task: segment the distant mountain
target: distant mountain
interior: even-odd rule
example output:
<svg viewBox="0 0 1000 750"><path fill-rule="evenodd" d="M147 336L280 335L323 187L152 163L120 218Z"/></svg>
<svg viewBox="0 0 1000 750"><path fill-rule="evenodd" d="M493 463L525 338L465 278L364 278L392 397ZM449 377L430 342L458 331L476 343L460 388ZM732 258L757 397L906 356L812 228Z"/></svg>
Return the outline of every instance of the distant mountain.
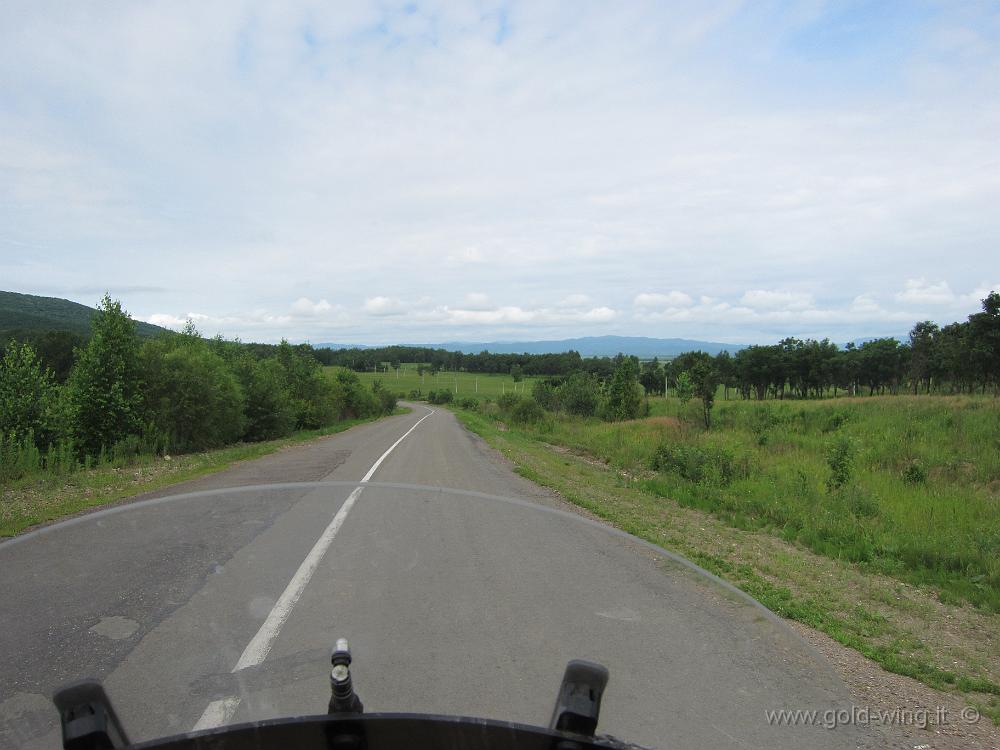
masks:
<svg viewBox="0 0 1000 750"><path fill-rule="evenodd" d="M602 356L614 356L620 352L642 358L671 357L686 352L700 350L714 355L724 350L734 353L746 347L742 345L673 338L667 339L610 335L541 341L457 342L447 342L435 344L403 344L410 346L436 348L473 354L486 350L500 354L539 354L560 353L573 350L585 357ZM353 345L317 344L317 348L377 348L368 346Z"/></svg>
<svg viewBox="0 0 1000 750"><path fill-rule="evenodd" d="M89 337L91 319L97 312L94 308L64 299L0 291L0 333L11 331L34 332L55 330L72 332ZM136 322L137 335L146 338L157 336L168 330L145 322Z"/></svg>

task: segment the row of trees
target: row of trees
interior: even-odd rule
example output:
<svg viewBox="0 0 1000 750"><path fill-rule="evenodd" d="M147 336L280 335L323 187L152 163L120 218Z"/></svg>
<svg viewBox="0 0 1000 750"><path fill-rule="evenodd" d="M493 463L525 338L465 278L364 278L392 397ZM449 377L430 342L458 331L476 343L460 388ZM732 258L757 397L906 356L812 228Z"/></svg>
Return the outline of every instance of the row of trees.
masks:
<svg viewBox="0 0 1000 750"><path fill-rule="evenodd" d="M0 364L0 456L8 463L30 450L88 461L113 452L197 451L242 440L257 441L285 436L298 429L318 429L343 419L365 417L394 410L395 396L379 384L366 389L354 373L342 371L330 379L310 351L285 343L263 350L219 338L205 341L190 324L182 334L169 334L143 342L136 336L135 323L117 302L105 296L94 319L91 338L77 350L63 384L42 361L30 343L8 342Z"/></svg>
<svg viewBox="0 0 1000 750"><path fill-rule="evenodd" d="M541 375L552 376L566 376L577 371L583 371L602 378L610 377L615 367L612 357L583 358L577 351L547 354L503 354L486 351L475 354L469 354L437 348L406 346L387 346L367 349L356 348L335 350L317 349L314 355L324 364L341 366L360 372L371 372L387 367L394 370L403 362L420 362L431 374L441 371L464 371L483 374L511 374L517 377Z"/></svg>
<svg viewBox="0 0 1000 750"><path fill-rule="evenodd" d="M982 312L971 315L966 322L941 327L927 321L915 324L906 343L888 337L841 348L829 341L788 338L775 345L751 346L732 355L724 351L714 357L704 352L687 352L662 365L657 359L641 363L636 358L621 355L611 360L612 376L601 378L580 369L567 377L551 377L535 382L532 398L542 409L586 416L598 415L610 421L636 418L643 412L643 395L660 395L671 389L682 400L699 399L706 428L711 425L711 413L720 385L726 399L732 389L745 398L821 397L842 392L852 394L898 393L904 387L916 393L1000 390L1000 294L992 293L982 301Z"/></svg>
<svg viewBox="0 0 1000 750"><path fill-rule="evenodd" d="M916 393L948 393L996 390L1000 387L1000 294L992 293L982 301L982 312L971 315L966 322L958 322L942 327L930 321L916 323L905 343L893 338L880 338L840 348L828 340L786 338L777 344L750 346L733 355L723 352L713 357L703 352L686 352L662 366L656 359L642 365L640 380L648 394L662 394L667 387L676 388L682 374L710 367L728 399L730 388L746 398L820 397L844 392L852 395L897 393L904 389Z"/></svg>
<svg viewBox="0 0 1000 750"><path fill-rule="evenodd" d="M774 345L749 346L732 355L725 351L713 357L703 352L687 352L663 364L656 359L640 364L637 377L648 395L659 395L676 386L678 377L702 362L711 362L727 398L732 388L745 398L796 397L805 398L847 392L851 394L897 392L904 388L916 392L965 392L997 388L1000 369L1000 294L994 292L982 301L982 312L969 316L968 320L940 327L929 320L915 324L906 343L890 337L840 347L828 340L787 338ZM580 371L602 380L612 378L619 363L616 358L600 357L583 358L577 351L554 354L499 354L486 351L474 354L423 347L391 346L370 349L310 350L324 364L335 364L359 371L370 371L385 367L397 368L401 362L420 362L431 372L446 370L521 375L567 376Z"/></svg>

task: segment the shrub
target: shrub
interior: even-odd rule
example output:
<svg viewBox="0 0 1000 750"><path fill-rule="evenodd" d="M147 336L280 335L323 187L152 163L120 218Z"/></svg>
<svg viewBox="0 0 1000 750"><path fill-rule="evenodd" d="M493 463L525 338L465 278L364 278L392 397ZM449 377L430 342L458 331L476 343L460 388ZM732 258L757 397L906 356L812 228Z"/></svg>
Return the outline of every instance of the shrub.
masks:
<svg viewBox="0 0 1000 750"><path fill-rule="evenodd" d="M395 394L386 389L380 380L375 380L372 385L372 391L379 409L379 413L389 415L395 410L397 402L397 398Z"/></svg>
<svg viewBox="0 0 1000 750"><path fill-rule="evenodd" d="M583 372L575 372L558 388L558 403L569 414L588 417L596 414L600 400L600 390L596 379L587 373Z"/></svg>
<svg viewBox="0 0 1000 750"><path fill-rule="evenodd" d="M237 440L244 432L244 396L236 376L221 357L209 349L203 340L191 333L177 336L166 336L147 343L142 350L141 359L146 391L145 397L147 432L167 436L171 450L192 451L220 446ZM131 451L127 436L123 436L124 443L117 450L123 455Z"/></svg>
<svg viewBox="0 0 1000 750"><path fill-rule="evenodd" d="M753 474L754 467L751 457L736 446L717 442L712 442L699 445L672 443L663 443L655 450L651 460L652 469L675 474L691 482L725 487L735 480L747 478Z"/></svg>
<svg viewBox="0 0 1000 750"><path fill-rule="evenodd" d="M642 407L642 392L638 380L638 362L632 358L623 358L614 371L608 390L607 398L603 406L602 417L607 421L619 421L635 419L640 415Z"/></svg>
<svg viewBox="0 0 1000 750"><path fill-rule="evenodd" d="M907 463L902 476L904 481L908 484L921 484L927 481L927 473L920 461L915 459Z"/></svg>
<svg viewBox="0 0 1000 750"><path fill-rule="evenodd" d="M771 429L778 423L778 420L769 404L759 404L754 407L750 424L750 428L755 438L757 445L764 446L769 442Z"/></svg>
<svg viewBox="0 0 1000 750"><path fill-rule="evenodd" d="M839 489L851 481L854 471L854 464L855 452L854 447L849 438L842 436L831 443L827 452L827 463L831 473L827 481L827 488L831 491Z"/></svg>
<svg viewBox="0 0 1000 750"><path fill-rule="evenodd" d="M296 423L296 411L286 384L283 369L276 359L258 360L245 353L232 367L242 387L244 399L243 407L245 422L243 438L249 441L259 441L275 439L288 435L294 430Z"/></svg>
<svg viewBox="0 0 1000 750"><path fill-rule="evenodd" d="M478 399L471 397L464 397L457 402L460 408L471 411L478 411L479 407L479 403Z"/></svg>
<svg viewBox="0 0 1000 750"><path fill-rule="evenodd" d="M521 398L518 394L510 393L504 393L497 398L497 405L502 413L510 413L516 405L520 402Z"/></svg>
<svg viewBox="0 0 1000 750"><path fill-rule="evenodd" d="M373 394L370 389L365 388L357 374L348 370L341 370L336 373L335 383L338 387L341 405L340 418L345 419L360 418L377 413L377 405Z"/></svg>
<svg viewBox="0 0 1000 750"><path fill-rule="evenodd" d="M551 411L556 411L559 405L557 384L549 379L535 381L532 388L532 397L543 409Z"/></svg>
<svg viewBox="0 0 1000 750"><path fill-rule="evenodd" d="M413 389L408 392L407 398L414 400L423 400L423 395L421 389Z"/></svg>
<svg viewBox="0 0 1000 750"><path fill-rule="evenodd" d="M434 390L428 392L428 401L433 404L441 405L451 403L453 399L453 393L449 390L432 391Z"/></svg>
<svg viewBox="0 0 1000 750"><path fill-rule="evenodd" d="M531 398L523 398L511 409L510 416L511 421L520 424L533 424L537 423L543 419L545 415L544 410L540 404Z"/></svg>

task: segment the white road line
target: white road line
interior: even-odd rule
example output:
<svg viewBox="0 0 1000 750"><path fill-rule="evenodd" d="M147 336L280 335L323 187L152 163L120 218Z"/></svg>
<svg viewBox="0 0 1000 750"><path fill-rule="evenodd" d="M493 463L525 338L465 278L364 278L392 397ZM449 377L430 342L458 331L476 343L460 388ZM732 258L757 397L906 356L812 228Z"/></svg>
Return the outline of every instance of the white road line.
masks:
<svg viewBox="0 0 1000 750"><path fill-rule="evenodd" d="M232 696L220 700L216 700L209 703L202 715L192 729L192 731L198 731L213 728L227 723L234 713L240 702L240 697L236 696Z"/></svg>
<svg viewBox="0 0 1000 750"><path fill-rule="evenodd" d="M233 673L262 663L266 657L284 624L354 504L364 488L360 486L353 490L305 558L258 631L248 644L233 669ZM210 702L192 731L212 728L227 723L239 706L240 697L232 696ZM361 482L367 482L390 453L427 418L433 414L434 410L429 410L427 414L419 420L385 451L362 478Z"/></svg>

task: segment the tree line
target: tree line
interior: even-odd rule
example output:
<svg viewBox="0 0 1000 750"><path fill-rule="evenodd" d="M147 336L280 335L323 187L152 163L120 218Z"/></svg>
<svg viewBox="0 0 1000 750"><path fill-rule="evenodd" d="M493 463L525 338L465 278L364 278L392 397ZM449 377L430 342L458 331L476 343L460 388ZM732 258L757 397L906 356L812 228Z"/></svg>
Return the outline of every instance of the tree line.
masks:
<svg viewBox="0 0 1000 750"><path fill-rule="evenodd" d="M0 361L0 478L9 480L45 467L77 468L141 453L186 452L213 448L239 441L262 441L286 436L296 430L325 428L341 420L368 417L394 410L397 398L379 383L365 388L356 374L343 370L328 378L310 347L249 345L236 341L202 338L190 322L183 332L141 341L136 334L135 323L118 301L104 297L93 320L91 337L77 346L61 380L39 355L31 341L8 341ZM41 341L65 342L65 337L41 337Z"/></svg>
<svg viewBox="0 0 1000 750"><path fill-rule="evenodd" d="M473 354L428 347L406 346L385 346L376 348L317 349L314 354L323 364L340 366L360 372L372 372L385 367L396 369L403 363L418 363L432 374L441 371L462 371L481 374L513 374L517 376L554 375L568 375L577 371L584 371L603 378L611 376L615 365L611 357L584 358L576 351L540 354L510 354L485 351Z"/></svg>
<svg viewBox="0 0 1000 750"><path fill-rule="evenodd" d="M646 411L643 395L664 395L669 391L683 401L698 399L706 428L710 426L712 409L720 387L726 400L732 391L745 399L821 398L826 396L896 394L904 390L914 393L963 393L1000 391L1000 294L993 292L982 300L982 311L969 316L967 320L940 327L929 321L915 323L906 343L893 338L880 338L841 348L828 340L786 338L777 344L749 346L733 355L725 351L714 356L698 351L685 353L663 364L656 358L645 362L621 355L609 360L611 376L600 377L580 369L566 377L555 375L535 382L531 398L541 410L526 405L516 395L498 401L500 410L514 421L528 422L540 419L545 410L585 416L598 416L610 421L638 418Z"/></svg>

